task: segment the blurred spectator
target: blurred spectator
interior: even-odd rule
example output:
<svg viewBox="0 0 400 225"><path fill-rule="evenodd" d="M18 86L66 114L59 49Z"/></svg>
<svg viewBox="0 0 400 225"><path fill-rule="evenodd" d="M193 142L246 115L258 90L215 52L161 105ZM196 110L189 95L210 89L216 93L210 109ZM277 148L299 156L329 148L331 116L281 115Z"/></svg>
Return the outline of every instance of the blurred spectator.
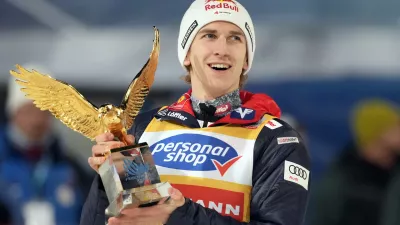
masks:
<svg viewBox="0 0 400 225"><path fill-rule="evenodd" d="M0 202L0 225L12 225L13 223L12 218L10 212L10 211L7 207L3 202Z"/></svg>
<svg viewBox="0 0 400 225"><path fill-rule="evenodd" d="M2 177L0 177L0 190L2 190L0 193L0 225L4 224L15 225L24 224L23 221L22 214L21 216L21 211L15 209L21 208L18 201L13 201L11 196L9 193L9 189L8 184L4 181Z"/></svg>
<svg viewBox="0 0 400 225"><path fill-rule="evenodd" d="M383 100L373 99L362 102L355 107L351 120L351 125L353 133L353 141L340 155L338 159L330 168L323 178L312 198L310 210L312 225L374 225L379 224L382 210L382 202L391 174L396 164L400 147L400 124L399 109L395 105Z"/></svg>
<svg viewBox="0 0 400 225"><path fill-rule="evenodd" d="M389 185L387 193L385 198L385 202L383 206L383 214L380 225L399 225L400 223L400 165L398 165L395 172L393 177Z"/></svg>
<svg viewBox="0 0 400 225"><path fill-rule="evenodd" d="M12 225L12 222L11 217L9 211L5 206L4 204L0 204L0 225Z"/></svg>
<svg viewBox="0 0 400 225"><path fill-rule="evenodd" d="M10 209L14 224L69 225L74 225L79 223L80 212L83 202L78 176L82 174L74 161L68 158L58 138L52 129L52 117L49 112L40 110L19 90L19 86L11 78L8 88L6 107L6 114L8 118L7 124L0 128L0 180L2 188L2 198L6 198L4 202L6 208ZM47 72L46 70L33 65L25 68Z"/></svg>

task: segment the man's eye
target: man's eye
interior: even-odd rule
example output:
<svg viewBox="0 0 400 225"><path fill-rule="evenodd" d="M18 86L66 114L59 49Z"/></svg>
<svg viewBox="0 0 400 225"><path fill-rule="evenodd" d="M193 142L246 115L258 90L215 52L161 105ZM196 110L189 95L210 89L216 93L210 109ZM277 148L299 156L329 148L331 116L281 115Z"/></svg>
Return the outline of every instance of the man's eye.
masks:
<svg viewBox="0 0 400 225"><path fill-rule="evenodd" d="M232 40L239 41L241 41L241 37L239 36L232 36L232 38L231 36Z"/></svg>
<svg viewBox="0 0 400 225"><path fill-rule="evenodd" d="M207 38L214 38L217 36L214 34L205 34L204 37Z"/></svg>

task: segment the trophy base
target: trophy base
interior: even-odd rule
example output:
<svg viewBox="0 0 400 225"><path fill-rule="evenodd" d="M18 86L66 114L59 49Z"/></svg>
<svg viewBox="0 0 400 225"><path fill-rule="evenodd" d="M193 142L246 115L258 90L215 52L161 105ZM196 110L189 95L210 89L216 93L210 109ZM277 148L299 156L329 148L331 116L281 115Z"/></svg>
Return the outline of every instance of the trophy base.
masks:
<svg viewBox="0 0 400 225"><path fill-rule="evenodd" d="M121 148L110 149L110 154L106 156L106 160L99 168L99 172L109 203L105 213L107 217L116 217L120 215L121 210L132 207L147 207L157 204L161 199L169 197L168 191L171 186L168 182L161 182L151 153L147 142L134 145L121 147Z"/></svg>
<svg viewBox="0 0 400 225"><path fill-rule="evenodd" d="M118 217L123 209L129 208L146 207L152 206L158 204L158 202L164 198L169 198L168 190L172 187L169 182L162 182L164 183L159 183L131 189L122 191L116 200L110 203L110 205L106 208L105 212L106 216L111 217Z"/></svg>

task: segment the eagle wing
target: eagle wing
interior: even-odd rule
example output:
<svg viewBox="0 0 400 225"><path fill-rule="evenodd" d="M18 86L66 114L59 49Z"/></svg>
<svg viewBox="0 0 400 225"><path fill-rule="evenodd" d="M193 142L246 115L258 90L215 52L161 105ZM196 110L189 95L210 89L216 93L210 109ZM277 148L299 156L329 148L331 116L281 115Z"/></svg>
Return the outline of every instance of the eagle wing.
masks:
<svg viewBox="0 0 400 225"><path fill-rule="evenodd" d="M22 87L21 91L25 93L27 98L31 99L36 106L42 110L48 110L58 119L67 126L73 130L82 134L92 140L98 135L106 131L98 115L98 111L97 107L84 98L74 87L62 81L53 78L48 75L42 74L34 70L31 72L27 70L19 65L17 65L18 72L11 70L10 73L16 78L16 82Z"/></svg>
<svg viewBox="0 0 400 225"><path fill-rule="evenodd" d="M154 81L155 74L157 67L160 47L159 44L159 30L154 26L155 36L153 43L153 47L152 51L148 60L139 73L135 77L132 81L125 95L120 107L124 110L123 117L125 124L125 129L129 130L133 124L136 117L142 107L147 96Z"/></svg>

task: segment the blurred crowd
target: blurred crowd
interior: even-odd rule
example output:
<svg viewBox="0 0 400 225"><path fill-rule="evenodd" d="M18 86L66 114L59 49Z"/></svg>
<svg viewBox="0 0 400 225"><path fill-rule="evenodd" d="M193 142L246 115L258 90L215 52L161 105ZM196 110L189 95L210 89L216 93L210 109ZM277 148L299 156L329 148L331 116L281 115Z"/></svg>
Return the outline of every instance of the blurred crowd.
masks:
<svg viewBox="0 0 400 225"><path fill-rule="evenodd" d="M53 224L62 225L75 225L79 223L81 208L91 181L92 177L69 153L61 137L54 129L52 115L47 111L40 111L20 90L14 79L10 79L5 106L6 123L1 125L0 132L0 225L27 225L34 224L49 225Z"/></svg>
<svg viewBox="0 0 400 225"><path fill-rule="evenodd" d="M311 198L308 216L312 225L322 224L327 225L348 225L352 224L373 225L391 225L400 224L400 199L398 194L400 178L400 166L399 162L400 150L400 110L395 103L382 99L371 98L361 101L354 106L349 119L352 136L348 143L328 168L321 179L315 184L315 189L311 191Z"/></svg>

